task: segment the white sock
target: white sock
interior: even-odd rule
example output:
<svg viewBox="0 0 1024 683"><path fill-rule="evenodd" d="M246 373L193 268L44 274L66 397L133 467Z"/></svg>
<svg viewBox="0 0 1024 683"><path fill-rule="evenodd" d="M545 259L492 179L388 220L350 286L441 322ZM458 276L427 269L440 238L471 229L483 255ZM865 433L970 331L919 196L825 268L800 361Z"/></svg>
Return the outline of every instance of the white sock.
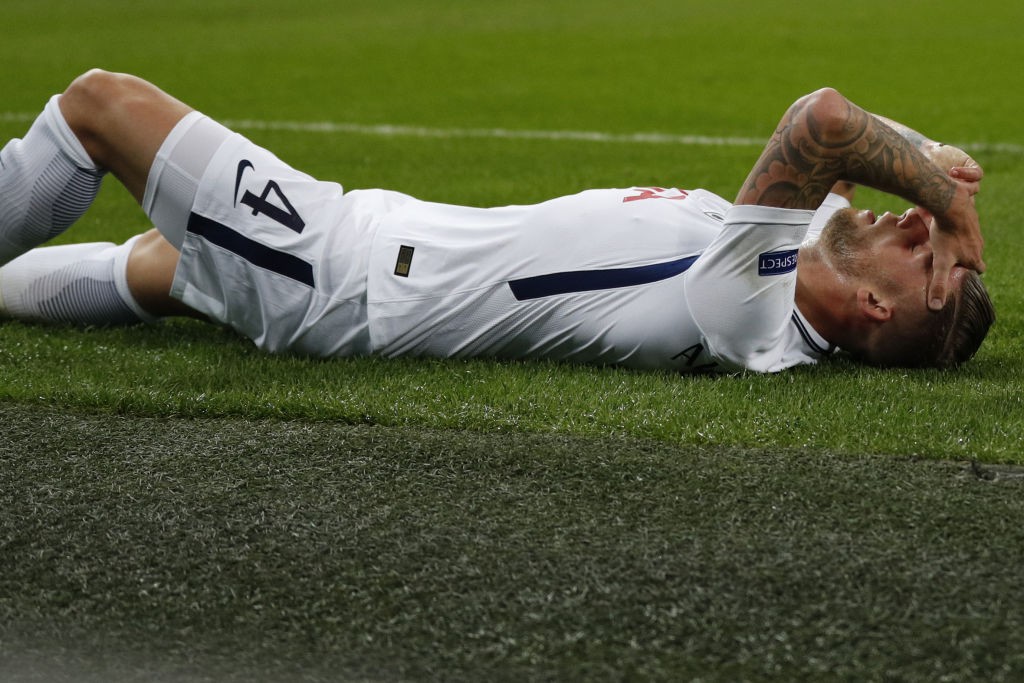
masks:
<svg viewBox="0 0 1024 683"><path fill-rule="evenodd" d="M128 287L126 275L127 260L136 237L121 245L106 243L91 243L38 248L30 251L0 268L0 314L23 320L67 323L102 326L157 321L156 317L149 314L136 302Z"/></svg>
<svg viewBox="0 0 1024 683"><path fill-rule="evenodd" d="M97 194L104 171L98 169L64 119L58 104L59 95L51 98L24 138L11 140L0 152L0 265L60 234L84 213Z"/></svg>

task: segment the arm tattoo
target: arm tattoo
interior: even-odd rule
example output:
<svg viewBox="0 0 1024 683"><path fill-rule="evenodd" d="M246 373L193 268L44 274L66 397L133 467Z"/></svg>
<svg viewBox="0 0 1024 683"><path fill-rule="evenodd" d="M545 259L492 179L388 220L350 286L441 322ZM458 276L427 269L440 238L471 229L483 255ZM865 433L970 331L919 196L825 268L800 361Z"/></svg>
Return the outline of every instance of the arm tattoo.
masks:
<svg viewBox="0 0 1024 683"><path fill-rule="evenodd" d="M817 208L836 180L847 180L897 195L940 214L948 209L955 192L955 183L918 149L924 137L908 129L918 140L914 140L849 102L845 102L842 127L824 132L810 109L809 99L800 101L788 110L741 189L737 202L791 208Z"/></svg>

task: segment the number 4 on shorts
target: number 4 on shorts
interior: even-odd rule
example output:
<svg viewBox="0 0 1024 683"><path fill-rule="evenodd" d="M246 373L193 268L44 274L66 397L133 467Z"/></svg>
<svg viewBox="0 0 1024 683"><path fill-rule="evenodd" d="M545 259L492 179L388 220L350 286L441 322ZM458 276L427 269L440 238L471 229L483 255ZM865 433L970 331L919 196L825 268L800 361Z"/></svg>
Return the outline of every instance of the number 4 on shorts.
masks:
<svg viewBox="0 0 1024 683"><path fill-rule="evenodd" d="M262 193L259 197L246 189L239 202L250 207L254 216L262 214L300 234L305 227L305 223L284 194L278 184L274 180L269 180ZM284 209L268 200L272 192L283 206Z"/></svg>

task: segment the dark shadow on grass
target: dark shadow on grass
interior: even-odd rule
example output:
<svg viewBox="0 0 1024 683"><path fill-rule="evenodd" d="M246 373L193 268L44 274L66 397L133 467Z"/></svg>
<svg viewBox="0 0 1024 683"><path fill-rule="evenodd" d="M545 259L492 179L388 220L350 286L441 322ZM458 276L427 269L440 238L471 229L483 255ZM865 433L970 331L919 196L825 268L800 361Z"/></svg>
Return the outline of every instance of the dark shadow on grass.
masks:
<svg viewBox="0 0 1024 683"><path fill-rule="evenodd" d="M681 448L644 441L223 419L132 418L5 404L0 452L0 679L18 681L579 680L896 679L1014 680L1024 674L1023 640L1024 482L1019 469L872 455Z"/></svg>

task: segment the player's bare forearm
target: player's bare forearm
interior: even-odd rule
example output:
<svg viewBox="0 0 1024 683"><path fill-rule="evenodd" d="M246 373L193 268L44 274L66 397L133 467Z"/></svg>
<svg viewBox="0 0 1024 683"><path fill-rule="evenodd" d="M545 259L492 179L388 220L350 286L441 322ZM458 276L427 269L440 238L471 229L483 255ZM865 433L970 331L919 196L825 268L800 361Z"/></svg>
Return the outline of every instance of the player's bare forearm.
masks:
<svg viewBox="0 0 1024 683"><path fill-rule="evenodd" d="M886 124L910 143L925 154L930 146L938 144L926 136L915 130L901 123L880 115L874 114L876 118Z"/></svg>
<svg viewBox="0 0 1024 683"><path fill-rule="evenodd" d="M983 175L979 165L969 154L954 145L938 142L903 124L874 113L874 116L886 124L918 149L930 160L937 165L944 171L954 174L963 169L977 169L977 174L973 174L969 177L980 179Z"/></svg>
<svg viewBox="0 0 1024 683"><path fill-rule="evenodd" d="M881 119L863 110L833 90L825 89L802 98L789 108L740 191L737 203L811 209L816 208L836 181L847 180L900 196L937 214L944 214L949 208L956 191L956 183L944 170L931 161L920 149L928 139L905 134L915 132L905 127L898 131Z"/></svg>

